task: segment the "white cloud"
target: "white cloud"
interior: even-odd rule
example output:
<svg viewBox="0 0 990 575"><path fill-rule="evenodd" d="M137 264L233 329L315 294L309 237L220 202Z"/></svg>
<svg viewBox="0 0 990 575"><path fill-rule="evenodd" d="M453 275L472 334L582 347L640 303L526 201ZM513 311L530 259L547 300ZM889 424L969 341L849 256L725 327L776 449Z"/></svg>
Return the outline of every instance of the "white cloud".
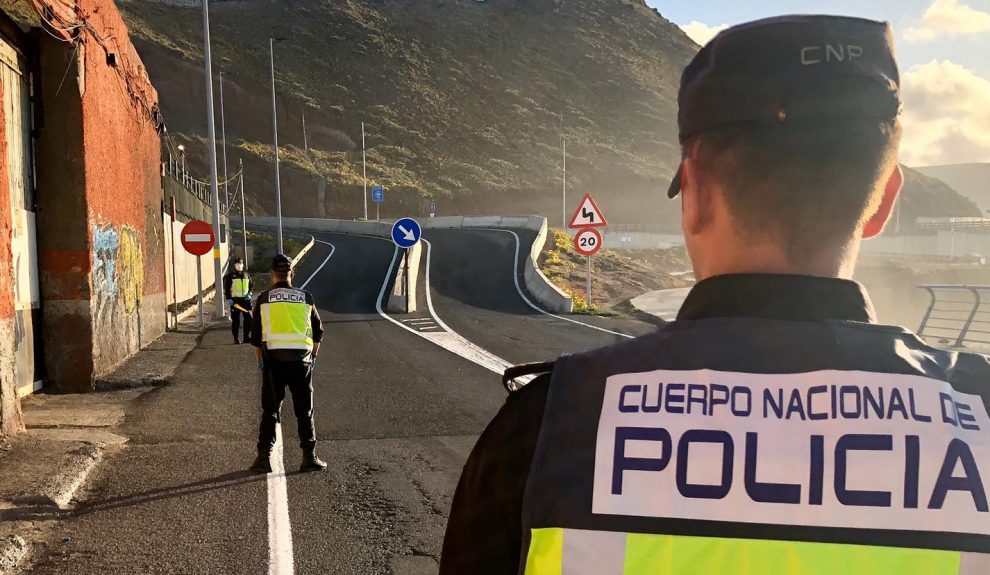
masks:
<svg viewBox="0 0 990 575"><path fill-rule="evenodd" d="M680 26L689 37L697 43L702 46L708 43L719 32L728 28L728 24L723 24L715 26L708 26L707 24L697 21L692 21L691 23Z"/></svg>
<svg viewBox="0 0 990 575"><path fill-rule="evenodd" d="M913 67L902 76L902 92L904 100L904 136L901 153L901 160L908 165L920 166L972 162L990 162L990 81L953 62L934 60L926 64Z"/></svg>
<svg viewBox="0 0 990 575"><path fill-rule="evenodd" d="M980 34L990 32L990 13L975 9L956 0L935 0L922 17L919 25L905 30L904 39L910 42L922 42L931 41L942 36L952 36Z"/></svg>

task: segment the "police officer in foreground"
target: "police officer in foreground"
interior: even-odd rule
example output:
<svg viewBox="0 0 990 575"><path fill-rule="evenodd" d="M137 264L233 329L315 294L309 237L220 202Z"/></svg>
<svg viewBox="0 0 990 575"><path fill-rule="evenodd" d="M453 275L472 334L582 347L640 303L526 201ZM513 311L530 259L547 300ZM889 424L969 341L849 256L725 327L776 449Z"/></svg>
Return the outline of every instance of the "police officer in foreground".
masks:
<svg viewBox="0 0 990 575"><path fill-rule="evenodd" d="M327 464L318 458L315 451L317 442L313 414L313 396L312 377L323 334L323 326L311 293L292 287L292 262L286 255L274 256L271 272L272 288L259 295L253 315L253 340L259 369L263 375L262 400L262 413L256 459L250 470L263 473L271 472L270 452L276 441L276 426L280 419L280 411L287 387L291 393L303 458L300 471L322 471Z"/></svg>
<svg viewBox="0 0 990 575"><path fill-rule="evenodd" d="M840 17L790 16L744 24L722 32L698 53L682 74L678 119L683 158L668 195L680 195L683 231L697 281L675 320L656 333L610 347L560 358L551 369L512 395L473 448L455 495L441 558L441 574L689 575L770 574L973 575L990 573L990 417L990 365L987 356L934 349L904 328L878 325L865 289L851 280L861 240L881 233L903 183L898 163L900 95L890 27L884 23Z"/></svg>
<svg viewBox="0 0 990 575"><path fill-rule="evenodd" d="M232 262L233 270L224 277L224 292L232 323L231 327L234 343L238 344L242 342L247 343L251 341L252 282L250 277L244 270L244 261L240 258L234 258ZM238 339L242 320L243 318L243 339Z"/></svg>

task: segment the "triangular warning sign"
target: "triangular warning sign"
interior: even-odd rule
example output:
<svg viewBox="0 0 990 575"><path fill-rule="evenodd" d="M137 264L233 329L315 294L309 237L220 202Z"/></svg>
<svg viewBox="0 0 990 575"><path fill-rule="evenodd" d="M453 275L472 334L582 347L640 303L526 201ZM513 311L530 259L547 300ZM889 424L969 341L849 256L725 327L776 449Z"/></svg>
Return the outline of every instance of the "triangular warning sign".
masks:
<svg viewBox="0 0 990 575"><path fill-rule="evenodd" d="M574 214L569 224L569 228L603 227L608 224L602 212L593 199L590 194L586 194Z"/></svg>

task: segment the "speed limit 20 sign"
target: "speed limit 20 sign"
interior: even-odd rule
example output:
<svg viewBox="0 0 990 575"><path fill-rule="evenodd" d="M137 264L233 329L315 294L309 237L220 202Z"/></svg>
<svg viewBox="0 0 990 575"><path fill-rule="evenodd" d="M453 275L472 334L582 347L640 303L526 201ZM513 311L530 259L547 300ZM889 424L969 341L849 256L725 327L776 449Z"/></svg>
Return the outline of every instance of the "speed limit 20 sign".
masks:
<svg viewBox="0 0 990 575"><path fill-rule="evenodd" d="M582 255L591 256L598 252L601 247L602 241L602 237L596 228L583 228L574 236L574 248Z"/></svg>

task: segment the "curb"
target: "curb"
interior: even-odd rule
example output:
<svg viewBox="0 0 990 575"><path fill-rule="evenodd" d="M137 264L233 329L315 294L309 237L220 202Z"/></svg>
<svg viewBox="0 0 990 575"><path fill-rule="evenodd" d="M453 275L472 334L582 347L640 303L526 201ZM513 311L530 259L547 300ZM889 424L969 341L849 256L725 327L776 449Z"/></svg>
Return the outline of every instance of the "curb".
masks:
<svg viewBox="0 0 990 575"><path fill-rule="evenodd" d="M0 539L0 575L5 575L12 572L23 560L27 554L28 548L27 544L20 536L12 535Z"/></svg>
<svg viewBox="0 0 990 575"><path fill-rule="evenodd" d="M292 262L293 267L312 249L315 244L315 237L311 234L308 244L300 250L300 252L293 257Z"/></svg>
<svg viewBox="0 0 990 575"><path fill-rule="evenodd" d="M62 509L68 508L77 491L85 482L91 472L102 459L106 444L102 442L81 447L70 454L61 471L50 480L44 487L39 497L39 504L52 506Z"/></svg>

